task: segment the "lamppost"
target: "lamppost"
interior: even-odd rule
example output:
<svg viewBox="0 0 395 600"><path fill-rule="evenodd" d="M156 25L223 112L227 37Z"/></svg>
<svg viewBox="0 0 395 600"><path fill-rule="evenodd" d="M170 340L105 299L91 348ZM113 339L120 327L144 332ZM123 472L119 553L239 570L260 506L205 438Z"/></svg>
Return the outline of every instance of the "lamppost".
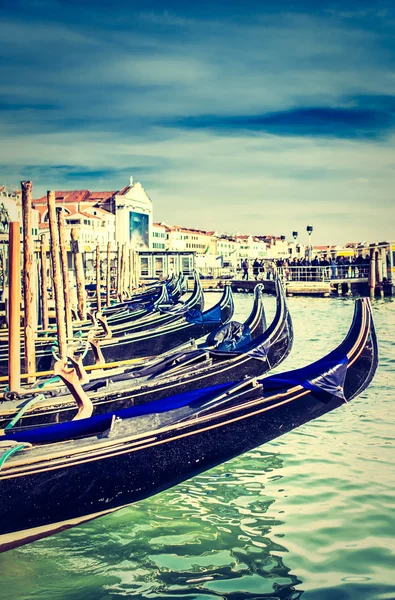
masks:
<svg viewBox="0 0 395 600"><path fill-rule="evenodd" d="M310 263L312 259L312 248L311 239L311 235L313 231L313 227L310 225L308 225L306 229L307 232L309 236L309 254L308 258Z"/></svg>
<svg viewBox="0 0 395 600"><path fill-rule="evenodd" d="M293 231L292 234L294 240L295 256L297 252L298 254L298 247L296 245L296 241L298 236L298 232L297 231Z"/></svg>

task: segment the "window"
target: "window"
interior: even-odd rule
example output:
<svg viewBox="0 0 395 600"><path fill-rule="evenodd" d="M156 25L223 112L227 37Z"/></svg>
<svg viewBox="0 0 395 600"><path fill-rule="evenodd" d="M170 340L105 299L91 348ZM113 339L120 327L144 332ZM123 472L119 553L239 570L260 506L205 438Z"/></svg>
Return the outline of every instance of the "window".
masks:
<svg viewBox="0 0 395 600"><path fill-rule="evenodd" d="M148 261L148 257L140 257L140 270L141 276L148 276L149 274L149 268Z"/></svg>
<svg viewBox="0 0 395 600"><path fill-rule="evenodd" d="M163 258L161 257L155 257L155 275L160 276L163 274Z"/></svg>
<svg viewBox="0 0 395 600"><path fill-rule="evenodd" d="M190 272L190 258L188 257L182 257L182 265L181 269L184 274L189 274Z"/></svg>

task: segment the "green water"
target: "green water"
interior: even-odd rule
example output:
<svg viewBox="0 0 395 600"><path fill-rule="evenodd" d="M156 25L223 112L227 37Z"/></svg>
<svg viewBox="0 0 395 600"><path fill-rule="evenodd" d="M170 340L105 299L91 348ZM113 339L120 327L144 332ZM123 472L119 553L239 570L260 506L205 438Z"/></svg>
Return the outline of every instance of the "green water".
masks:
<svg viewBox="0 0 395 600"><path fill-rule="evenodd" d="M1 599L56 599L105 600L126 598L231 599L254 598L293 600L395 599L395 373L395 301L374 301L374 313L380 348L380 367L370 388L352 402L316 421L155 497L86 525L0 556L0 587ZM315 299L289 298L295 329L294 350L280 370L298 367L320 357L340 342L351 322L353 303L351 299ZM237 318L242 319L250 310L252 296L238 295L236 299ZM274 298L265 299L269 321L274 311ZM216 293L209 299L216 302Z"/></svg>

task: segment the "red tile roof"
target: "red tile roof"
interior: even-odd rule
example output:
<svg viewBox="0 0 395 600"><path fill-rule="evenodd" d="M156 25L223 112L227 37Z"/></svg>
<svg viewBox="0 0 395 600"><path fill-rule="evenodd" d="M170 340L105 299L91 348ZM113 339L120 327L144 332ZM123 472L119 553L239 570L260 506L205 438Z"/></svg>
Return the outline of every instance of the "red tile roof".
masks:
<svg viewBox="0 0 395 600"><path fill-rule="evenodd" d="M117 195L124 195L128 193L133 187L133 185L128 185L118 192Z"/></svg>
<svg viewBox="0 0 395 600"><path fill-rule="evenodd" d="M78 203L87 200L91 194L89 190L76 190L72 191L56 191L55 194L56 202ZM40 204L47 203L47 196L43 196L42 198L36 199L31 202L34 204Z"/></svg>

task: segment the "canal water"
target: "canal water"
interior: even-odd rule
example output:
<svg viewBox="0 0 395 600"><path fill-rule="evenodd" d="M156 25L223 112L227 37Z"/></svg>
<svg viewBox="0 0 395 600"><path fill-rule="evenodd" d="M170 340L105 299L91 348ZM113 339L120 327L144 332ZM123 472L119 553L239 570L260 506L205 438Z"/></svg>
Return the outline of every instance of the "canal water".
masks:
<svg viewBox="0 0 395 600"><path fill-rule="evenodd" d="M395 302L389 299L374 301L374 313L380 348L380 366L373 383L361 396L326 416L153 498L88 524L25 547L0 555L0 596L9 600L107 600L128 598L204 600L248 598L322 600L393 600L395 595ZM289 298L296 336L292 354L277 371L299 367L322 356L340 342L351 322L354 300L339 298ZM247 315L252 303L252 295L236 295L236 317L241 319ZM266 301L268 319L274 315L275 298L268 296ZM209 301L215 302L218 296L213 292Z"/></svg>

